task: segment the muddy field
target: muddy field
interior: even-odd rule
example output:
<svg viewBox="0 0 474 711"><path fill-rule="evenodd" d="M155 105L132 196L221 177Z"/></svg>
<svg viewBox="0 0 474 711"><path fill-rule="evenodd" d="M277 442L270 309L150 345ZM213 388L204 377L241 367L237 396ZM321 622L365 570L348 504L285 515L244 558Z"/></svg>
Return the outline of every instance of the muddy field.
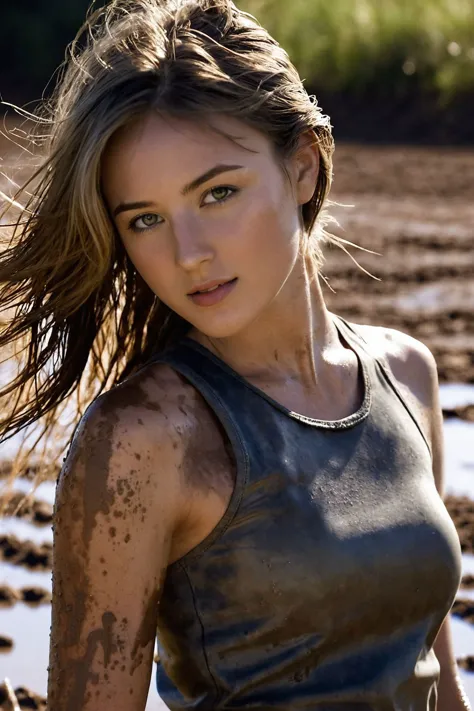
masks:
<svg viewBox="0 0 474 711"><path fill-rule="evenodd" d="M464 150L366 147L338 145L336 149L332 199L352 208L333 206L330 211L344 229L334 228L335 233L365 248L378 252L379 256L348 247L361 266L379 280L369 277L339 248L326 248L327 259L323 270L334 293L325 287L326 300L331 310L354 321L400 329L421 340L431 349L437 359L440 382L474 383L474 150Z"/></svg>

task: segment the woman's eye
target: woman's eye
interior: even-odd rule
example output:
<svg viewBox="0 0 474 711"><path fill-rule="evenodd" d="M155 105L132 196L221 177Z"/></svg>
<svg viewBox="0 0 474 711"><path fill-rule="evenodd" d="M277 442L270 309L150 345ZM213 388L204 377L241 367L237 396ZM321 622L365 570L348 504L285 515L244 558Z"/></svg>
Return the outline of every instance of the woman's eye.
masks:
<svg viewBox="0 0 474 711"><path fill-rule="evenodd" d="M206 196L206 198L210 196L214 197L214 199L211 203L204 201L204 204L212 204L217 202L221 203L228 199L232 194L237 192L237 188L232 188L228 186L218 186L211 189Z"/></svg>
<svg viewBox="0 0 474 711"><path fill-rule="evenodd" d="M159 216L153 213L147 213L133 219L130 224L130 228L139 231L149 229L159 224L158 220Z"/></svg>

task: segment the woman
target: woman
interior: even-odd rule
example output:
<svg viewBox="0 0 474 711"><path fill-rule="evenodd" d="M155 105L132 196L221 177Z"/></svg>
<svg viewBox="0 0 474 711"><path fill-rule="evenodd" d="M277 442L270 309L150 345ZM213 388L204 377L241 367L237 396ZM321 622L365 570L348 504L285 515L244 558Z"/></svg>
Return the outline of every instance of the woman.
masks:
<svg viewBox="0 0 474 711"><path fill-rule="evenodd" d="M55 368L28 406L9 425L24 426L53 409L80 385L88 361L98 382L116 385L95 398L80 421L59 478L55 506L53 592L49 693L49 711L144 710L156 636L158 641L157 687L169 709L315 709L327 711L458 711L469 708L457 678L447 618L460 582L460 542L442 500L442 428L435 360L424 344L395 330L352 324L326 309L320 284L326 203L332 179L331 125L304 88L286 54L258 23L227 0L168 2L122 0L91 16L87 46L76 46L55 100L49 157L20 230L21 238L2 266L10 300L15 291L30 308L16 318L16 335L34 324L24 381L55 355Z"/></svg>

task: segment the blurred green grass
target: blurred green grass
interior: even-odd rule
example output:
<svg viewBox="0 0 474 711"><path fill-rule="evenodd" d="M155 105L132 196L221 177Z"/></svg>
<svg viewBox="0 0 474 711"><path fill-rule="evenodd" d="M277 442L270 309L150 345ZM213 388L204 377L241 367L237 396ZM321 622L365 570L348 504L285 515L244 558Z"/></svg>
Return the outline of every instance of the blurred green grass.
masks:
<svg viewBox="0 0 474 711"><path fill-rule="evenodd" d="M409 85L437 93L446 101L461 93L474 89L474 0L240 0L236 1L239 6L254 15L287 50L305 82L306 87L351 93L371 89L383 94Z"/></svg>

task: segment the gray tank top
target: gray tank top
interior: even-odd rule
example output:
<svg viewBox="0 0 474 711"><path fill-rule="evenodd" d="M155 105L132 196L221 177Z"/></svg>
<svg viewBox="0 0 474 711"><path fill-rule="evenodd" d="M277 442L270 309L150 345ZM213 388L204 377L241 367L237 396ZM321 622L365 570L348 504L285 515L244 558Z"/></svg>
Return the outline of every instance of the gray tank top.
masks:
<svg viewBox="0 0 474 711"><path fill-rule="evenodd" d="M317 420L292 412L252 385L204 347L187 337L152 360L167 363L193 384L220 420L232 445L237 467L235 487L225 514L210 535L183 558L169 566L159 607L157 688L166 705L174 711L189 709L272 709L328 711L435 711L440 667L432 647L437 633L455 598L461 575L461 552L457 532L435 487L429 446L413 412L405 402L384 361L374 357L356 325L330 313L342 339L356 352L364 385L364 401L357 412L338 421Z"/></svg>

